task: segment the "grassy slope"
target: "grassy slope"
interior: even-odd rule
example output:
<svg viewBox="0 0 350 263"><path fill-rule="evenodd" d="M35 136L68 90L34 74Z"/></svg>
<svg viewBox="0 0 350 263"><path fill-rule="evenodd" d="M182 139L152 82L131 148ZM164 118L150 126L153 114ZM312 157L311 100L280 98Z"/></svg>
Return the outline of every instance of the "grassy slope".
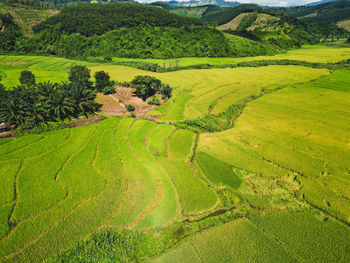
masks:
<svg viewBox="0 0 350 263"><path fill-rule="evenodd" d="M240 14L236 17L234 18L229 22L225 24L220 26L221 29L226 30L230 29L232 30L236 30L240 24L242 20L245 16L249 14L250 13L243 13L241 14Z"/></svg>
<svg viewBox="0 0 350 263"><path fill-rule="evenodd" d="M322 222L322 217L315 211L306 211L308 212L286 213L286 212L279 214L253 217L251 221L244 219L239 219L198 234L191 238L187 239L174 249L167 253L155 259L153 262L174 262L175 258L185 262L289 262L347 262L350 254L346 252L350 242L348 228L331 219Z"/></svg>
<svg viewBox="0 0 350 263"><path fill-rule="evenodd" d="M337 26L345 29L350 32L350 19L348 20L344 20L337 23Z"/></svg>
<svg viewBox="0 0 350 263"><path fill-rule="evenodd" d="M300 7L291 8L283 10L282 11L288 14L299 18L302 20L313 22L330 23L335 23L344 20L349 19L350 15L350 5L349 1L334 1L332 2L314 6Z"/></svg>
<svg viewBox="0 0 350 263"><path fill-rule="evenodd" d="M309 202L348 222L350 217L350 204L347 198L349 194L343 185L348 185L350 179L347 172L349 168L349 153L346 144L349 124L346 120L349 110L348 104L349 98L349 84L350 78L349 71L336 71L331 75L307 84L289 87L254 101L247 106L233 129L219 133L202 135L199 144L199 148L217 158L241 168L249 170L267 177L280 178L292 172L297 175L304 175L297 178L301 183L301 191Z"/></svg>
<svg viewBox="0 0 350 263"><path fill-rule="evenodd" d="M18 79L22 70L27 69L33 71L38 82L46 81L57 82L66 79L68 75L68 68L74 64L85 65L91 67L93 71L104 69L115 75L116 80L131 80L135 74L151 74L153 73L138 70L130 69L126 67L99 65L100 64L61 58L56 58L37 56L0 56L0 72L2 76L2 83L6 86L12 86L20 84ZM301 49L291 50L284 54L280 54L273 56L262 56L238 58L189 58L167 59L135 59L113 58L115 62L134 61L140 61L144 62L157 63L161 65L169 66L169 62L179 61L179 66L187 66L201 64L211 64L215 65L234 64L248 61L284 59L323 63L340 61L350 59L350 48L334 48L322 46L306 46ZM122 78L118 72L121 72L125 77Z"/></svg>
<svg viewBox="0 0 350 263"><path fill-rule="evenodd" d="M209 106L213 101L217 100L217 104L214 108L214 112L217 113L224 111L227 107L236 102L265 88L280 84L291 84L310 80L318 77L326 72L325 70L313 69L296 66L271 66L260 68L245 68L198 70L194 70L178 71L170 73L158 73L146 72L139 70L130 70L130 68L119 66L106 66L104 67L94 67L92 71L103 70L109 72L113 79L130 81L137 75L152 75L171 85L174 89L175 97L168 102L170 104L166 116L159 117L162 120L178 120L189 119L199 117L207 114ZM242 84L246 85L244 89L240 88Z"/></svg>
<svg viewBox="0 0 350 263"><path fill-rule="evenodd" d="M85 238L102 226L135 229L157 229L176 220L182 220L189 214L199 214L215 208L238 206L238 212L257 213L251 220L241 219L204 231L183 242L173 250L156 260L171 263L175 256L183 261L224 262L234 259L238 261L266 261L309 260L311 254L323 262L329 258L338 262L348 262L346 229L325 213L349 222L349 154L347 142L350 129L347 120L349 113L349 71L337 71L316 81L299 85L295 83L314 79L328 72L323 70L291 66L181 71L158 74L112 65L99 68L109 71L116 80L130 80L137 74L151 74L174 86L175 92L169 107L169 117L195 116L215 98L217 88L228 92L213 109L218 112L236 100L255 92L269 81L271 89L281 84L293 84L284 89L268 94L248 104L232 129L223 132L201 135L195 161L189 162L192 151L194 136L192 132L164 125L157 125L146 120L112 119L90 126L0 141L0 165L0 172L7 173L6 180L0 180L0 189L7 189L0 194L0 259L6 262L21 261L40 261ZM40 71L44 68L53 70L73 61L45 58L42 63L25 64ZM285 214L276 211L308 207L308 202L326 213L312 212ZM232 85L244 87L246 93L232 92ZM322 233L323 240L315 242L312 233ZM301 50L316 57L317 49ZM305 238L311 246L300 245ZM9 233L8 217L13 227ZM58 64L50 65L50 59ZM249 86L253 78L255 86ZM10 61L17 57L6 57ZM276 231L275 225L282 231ZM303 227L306 221L308 228ZM15 185L17 194L13 192Z"/></svg>
<svg viewBox="0 0 350 263"><path fill-rule="evenodd" d="M198 262L294 262L295 260L292 254L275 241L266 235L246 219L239 219L232 222L211 229L201 233L186 241L175 249L153 261L156 262L174 262L174 258L180 258L184 262L190 262L191 257L197 257Z"/></svg>

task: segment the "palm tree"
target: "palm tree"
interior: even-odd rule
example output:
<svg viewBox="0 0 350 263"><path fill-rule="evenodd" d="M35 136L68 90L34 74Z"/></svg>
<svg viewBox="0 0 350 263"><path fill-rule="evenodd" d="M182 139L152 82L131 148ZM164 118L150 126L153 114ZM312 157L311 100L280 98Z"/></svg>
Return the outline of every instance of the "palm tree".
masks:
<svg viewBox="0 0 350 263"><path fill-rule="evenodd" d="M62 81L61 83L57 84L57 88L62 91L67 92L69 92L70 88L71 90L71 86L72 84L70 82L66 81Z"/></svg>
<svg viewBox="0 0 350 263"><path fill-rule="evenodd" d="M69 98L65 97L63 93L61 92L57 92L54 96L47 101L47 104L50 109L55 117L60 119L61 120L68 118L74 114L74 106L72 102Z"/></svg>
<svg viewBox="0 0 350 263"><path fill-rule="evenodd" d="M96 94L95 92L89 89L87 89L80 85L72 84L70 91L69 89L70 96L72 100L77 114L82 113L87 117L88 117L88 113L93 112L95 112L100 105L94 101Z"/></svg>
<svg viewBox="0 0 350 263"><path fill-rule="evenodd" d="M5 98L0 100L0 120L3 121L9 128L12 124L17 126L23 123L24 119L25 112L21 109L21 105L15 100L13 100L9 98Z"/></svg>
<svg viewBox="0 0 350 263"><path fill-rule="evenodd" d="M56 86L56 84L52 84L49 80L48 82L40 83L39 82L36 86L36 88L42 100L44 100L52 96L55 90Z"/></svg>
<svg viewBox="0 0 350 263"><path fill-rule="evenodd" d="M39 102L37 102L27 106L26 111L27 109L27 118L31 120L36 124L43 122L47 120L49 116L49 112L45 105Z"/></svg>

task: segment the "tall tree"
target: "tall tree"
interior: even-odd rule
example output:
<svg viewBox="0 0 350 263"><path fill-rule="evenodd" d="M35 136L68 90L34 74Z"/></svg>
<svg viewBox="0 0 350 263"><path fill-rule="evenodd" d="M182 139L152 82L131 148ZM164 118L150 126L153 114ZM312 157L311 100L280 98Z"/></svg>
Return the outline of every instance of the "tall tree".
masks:
<svg viewBox="0 0 350 263"><path fill-rule="evenodd" d="M32 72L28 70L25 70L20 73L20 77L19 80L22 85L26 85L26 86L30 87L34 86L36 81L35 82L35 77L33 73Z"/></svg>
<svg viewBox="0 0 350 263"><path fill-rule="evenodd" d="M69 76L68 78L71 82L77 84L75 85L80 85L87 88L91 88L92 86L92 84L90 80L90 70L85 66L74 66L70 68Z"/></svg>

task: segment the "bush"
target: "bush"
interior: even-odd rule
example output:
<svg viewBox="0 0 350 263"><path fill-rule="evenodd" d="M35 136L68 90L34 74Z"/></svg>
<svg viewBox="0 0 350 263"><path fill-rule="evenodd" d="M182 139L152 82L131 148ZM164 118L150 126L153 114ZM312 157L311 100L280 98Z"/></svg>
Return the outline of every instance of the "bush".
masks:
<svg viewBox="0 0 350 263"><path fill-rule="evenodd" d="M105 95L112 94L116 93L116 89L115 88L111 86L109 86L105 87L102 91L104 94Z"/></svg>
<svg viewBox="0 0 350 263"><path fill-rule="evenodd" d="M136 89L136 95L144 101L148 98L156 94L156 92L162 91L161 90L161 82L160 80L150 76L138 76L134 78L134 79L131 83L131 87Z"/></svg>
<svg viewBox="0 0 350 263"><path fill-rule="evenodd" d="M152 99L148 101L148 104L153 105L160 105L160 100L158 96L154 96L151 98Z"/></svg>
<svg viewBox="0 0 350 263"><path fill-rule="evenodd" d="M124 82L118 82L118 85L125 87L130 87L130 83L126 81L122 81Z"/></svg>
<svg viewBox="0 0 350 263"><path fill-rule="evenodd" d="M134 112L135 110L135 106L131 104L127 104L126 107L126 109L130 112Z"/></svg>
<svg viewBox="0 0 350 263"><path fill-rule="evenodd" d="M166 84L162 84L162 86L161 93L163 98L170 98L172 94L172 90L174 90L169 86L171 85Z"/></svg>
<svg viewBox="0 0 350 263"><path fill-rule="evenodd" d="M113 59L109 56L105 56L104 59L104 61L109 62L113 61L111 60Z"/></svg>
<svg viewBox="0 0 350 263"><path fill-rule="evenodd" d="M25 70L20 73L20 77L19 80L22 85L26 85L26 86L30 87L34 86L36 81L35 82L35 77L33 73L32 72L28 70Z"/></svg>

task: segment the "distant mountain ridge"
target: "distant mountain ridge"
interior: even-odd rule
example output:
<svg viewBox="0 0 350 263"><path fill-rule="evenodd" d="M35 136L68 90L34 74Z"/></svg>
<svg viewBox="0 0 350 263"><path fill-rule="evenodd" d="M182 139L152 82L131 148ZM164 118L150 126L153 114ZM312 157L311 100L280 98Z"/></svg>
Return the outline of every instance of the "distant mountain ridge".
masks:
<svg viewBox="0 0 350 263"><path fill-rule="evenodd" d="M314 6L327 3L336 1L338 0L320 0L322 1L311 2L313 3L306 4L303 6Z"/></svg>
<svg viewBox="0 0 350 263"><path fill-rule="evenodd" d="M192 1L187 1L183 2L179 1L167 1L165 2L172 5L183 6L197 6L210 5L214 5L224 7L234 7L240 5L241 3L234 1L234 2L222 0L190 0Z"/></svg>

